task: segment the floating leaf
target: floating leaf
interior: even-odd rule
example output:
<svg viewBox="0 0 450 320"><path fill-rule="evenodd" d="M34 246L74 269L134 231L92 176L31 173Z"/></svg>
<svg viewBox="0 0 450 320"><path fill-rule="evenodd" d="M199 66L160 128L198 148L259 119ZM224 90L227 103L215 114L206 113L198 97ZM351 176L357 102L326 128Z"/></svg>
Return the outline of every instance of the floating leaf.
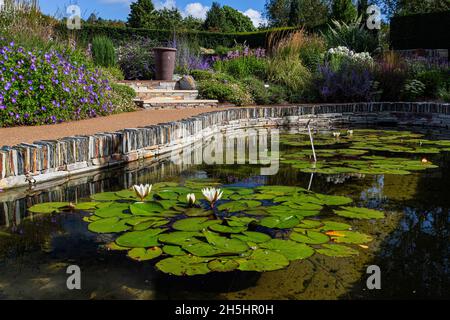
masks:
<svg viewBox="0 0 450 320"><path fill-rule="evenodd" d="M246 226L239 226L235 227L227 226L219 224L214 224L208 227L213 231L221 233L225 233L236 234L240 233L248 229L247 228Z"/></svg>
<svg viewBox="0 0 450 320"><path fill-rule="evenodd" d="M246 231L242 233L244 234L240 234L234 235L236 234L231 235L232 238L236 238L245 242L260 243L266 242L272 239L270 236L264 233L250 231Z"/></svg>
<svg viewBox="0 0 450 320"><path fill-rule="evenodd" d="M54 213L62 211L62 208L66 207L70 204L67 202L46 202L48 203L43 203L37 204L29 208L28 207L28 211L35 213Z"/></svg>
<svg viewBox="0 0 450 320"><path fill-rule="evenodd" d="M303 231L303 229L313 229L318 228L324 224L320 221L312 220L302 220L299 225L296 226L296 228L302 229L299 231Z"/></svg>
<svg viewBox="0 0 450 320"><path fill-rule="evenodd" d="M226 254L227 253L235 253L233 252L228 252L209 243L202 242L199 242L190 244L183 246L183 249L196 256L203 257L207 257Z"/></svg>
<svg viewBox="0 0 450 320"><path fill-rule="evenodd" d="M103 192L105 193L100 193L92 195L91 194L91 199L97 201L110 201L123 200L123 198L117 195L116 192Z"/></svg>
<svg viewBox="0 0 450 320"><path fill-rule="evenodd" d="M180 231L200 231L207 228L212 225L221 223L221 221L219 220L209 220L208 218L204 217L201 217L197 218L192 218L182 219L177 221L173 224L173 228Z"/></svg>
<svg viewBox="0 0 450 320"><path fill-rule="evenodd" d="M158 239L161 242L169 244L182 246L185 245L198 242L201 242L195 237L203 235L197 232L186 232L176 231L174 232L160 235Z"/></svg>
<svg viewBox="0 0 450 320"><path fill-rule="evenodd" d="M239 264L239 270L244 271L254 271L259 272L272 271L282 269L289 265L289 260L283 255L279 253L270 250L262 249L256 249L247 259L235 259Z"/></svg>
<svg viewBox="0 0 450 320"><path fill-rule="evenodd" d="M186 253L181 247L177 246L165 245L163 248L163 252L169 255L174 256L179 256L186 255Z"/></svg>
<svg viewBox="0 0 450 320"><path fill-rule="evenodd" d="M164 259L160 261L156 264L156 268L165 273L174 275L179 276L189 276L206 274L212 271L206 265L212 260L207 258L202 258L195 256L183 255L185 256L178 256Z"/></svg>
<svg viewBox="0 0 450 320"><path fill-rule="evenodd" d="M207 239L208 243L228 253L243 253L249 249L248 245L244 242L238 239L234 238L229 239L221 236L215 233L208 231L203 231L203 233Z"/></svg>
<svg viewBox="0 0 450 320"><path fill-rule="evenodd" d="M322 221L323 225L324 226L320 227L320 230L327 231L336 231L347 230L351 229L351 226L349 224L341 223L333 221Z"/></svg>
<svg viewBox="0 0 450 320"><path fill-rule="evenodd" d="M326 235L316 231L306 230L302 231L296 228L296 232L292 232L290 236L290 239L298 242L309 244L321 244L329 242L330 238Z"/></svg>
<svg viewBox="0 0 450 320"><path fill-rule="evenodd" d="M288 229L293 227L299 224L300 220L295 216L272 216L264 218L260 221L260 225L266 227L270 228L283 229Z"/></svg>
<svg viewBox="0 0 450 320"><path fill-rule="evenodd" d="M241 227L248 226L248 225L256 220L255 218L245 217L241 217L233 216L226 219L229 226L234 227Z"/></svg>
<svg viewBox="0 0 450 320"><path fill-rule="evenodd" d="M253 208L257 207L261 205L261 202L257 201L249 200L242 200L238 201L235 201L229 202L222 204L217 208L222 211L226 210L230 212L235 212L244 211L249 208Z"/></svg>
<svg viewBox="0 0 450 320"><path fill-rule="evenodd" d="M184 211L184 214L190 217L203 217L213 215L213 211L209 210L206 210L202 208L189 208Z"/></svg>
<svg viewBox="0 0 450 320"><path fill-rule="evenodd" d="M100 203L98 202L81 202L83 203L78 203L75 205L75 209L78 210L87 210L87 211L91 210L95 210Z"/></svg>
<svg viewBox="0 0 450 320"><path fill-rule="evenodd" d="M97 209L94 213L96 216L104 218L116 217L119 218L127 218L132 216L128 213L125 212L128 211L130 205L118 203L117 204L111 205L103 208Z"/></svg>
<svg viewBox="0 0 450 320"><path fill-rule="evenodd" d="M334 244L325 244L324 243L323 248L315 250L319 253L330 257L348 257L354 255L359 255L358 251L355 250L346 246Z"/></svg>
<svg viewBox="0 0 450 320"><path fill-rule="evenodd" d="M272 240L260 244L261 248L269 249L282 254L291 261L305 259L313 255L315 251L311 247L303 243L299 243L294 241L288 240L272 239Z"/></svg>
<svg viewBox="0 0 450 320"><path fill-rule="evenodd" d="M129 257L134 260L141 261L145 261L154 259L158 257L162 254L162 252L161 248L157 247L147 249L143 248L134 248L129 251L128 252L128 257Z"/></svg>
<svg viewBox="0 0 450 320"><path fill-rule="evenodd" d="M380 219L384 218L384 213L380 211L366 208L352 207L341 207L341 210L334 210L334 213L340 216L348 218L357 219Z"/></svg>
<svg viewBox="0 0 450 320"><path fill-rule="evenodd" d="M143 248L159 246L158 235L167 229L150 229L145 231L134 231L126 233L116 239L116 243L121 246L135 248Z"/></svg>
<svg viewBox="0 0 450 320"><path fill-rule="evenodd" d="M126 231L132 228L124 222L126 221L124 221L117 217L110 217L112 218L107 218L98 220L91 223L88 226L89 231L97 233L113 233Z"/></svg>
<svg viewBox="0 0 450 320"><path fill-rule="evenodd" d="M233 260L228 259L224 260L220 260L216 259L209 262L207 266L211 270L217 272L229 272L235 270L239 267L239 263Z"/></svg>
<svg viewBox="0 0 450 320"><path fill-rule="evenodd" d="M165 211L163 207L160 203L156 202L138 202L140 203L135 203L130 206L130 208L131 212L135 215L142 216L153 216L162 215L160 214Z"/></svg>

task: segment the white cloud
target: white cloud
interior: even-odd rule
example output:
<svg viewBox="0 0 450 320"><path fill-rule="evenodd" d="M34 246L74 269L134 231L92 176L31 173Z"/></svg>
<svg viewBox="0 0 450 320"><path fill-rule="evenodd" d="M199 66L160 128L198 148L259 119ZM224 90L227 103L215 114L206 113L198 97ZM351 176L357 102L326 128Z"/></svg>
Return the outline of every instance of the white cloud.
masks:
<svg viewBox="0 0 450 320"><path fill-rule="evenodd" d="M259 27L261 25L266 23L267 21L264 17L263 19L262 13L256 10L249 8L251 9L246 10L243 14L249 17L252 21L255 27Z"/></svg>
<svg viewBox="0 0 450 320"><path fill-rule="evenodd" d="M204 20L206 17L209 7L205 6L200 3L196 2L197 3L193 3L187 4L183 12L184 17L185 16L192 16L192 17Z"/></svg>
<svg viewBox="0 0 450 320"><path fill-rule="evenodd" d="M167 9L171 9L176 8L176 0L166 0L162 1L160 0L156 0L158 1L153 1L156 10Z"/></svg>

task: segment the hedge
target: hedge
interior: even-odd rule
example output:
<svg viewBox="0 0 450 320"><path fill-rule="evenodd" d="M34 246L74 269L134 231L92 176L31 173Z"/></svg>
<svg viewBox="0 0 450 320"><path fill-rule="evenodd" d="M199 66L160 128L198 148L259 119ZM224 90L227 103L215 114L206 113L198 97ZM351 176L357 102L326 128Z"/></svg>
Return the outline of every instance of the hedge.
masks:
<svg viewBox="0 0 450 320"><path fill-rule="evenodd" d="M390 36L392 47L397 50L420 49L450 49L450 33L448 32L450 29L450 11L443 12L440 12L424 14L420 14L405 16L399 16L391 19Z"/></svg>
<svg viewBox="0 0 450 320"><path fill-rule="evenodd" d="M57 33L64 38L67 37L69 32L74 32L78 39L83 43L91 42L93 37L102 35L108 37L117 44L124 43L136 37L141 37L153 39L163 44L173 39L175 34L178 38L183 37L189 40L198 42L200 46L207 48L215 48L218 46L233 47L236 43L245 43L252 48L266 47L268 36L274 32L279 32L290 33L300 29L295 27L271 29L262 31L241 33L225 33L194 31L178 31L160 30L140 28L132 28L83 24L81 30L69 31L65 24L59 24L56 28Z"/></svg>

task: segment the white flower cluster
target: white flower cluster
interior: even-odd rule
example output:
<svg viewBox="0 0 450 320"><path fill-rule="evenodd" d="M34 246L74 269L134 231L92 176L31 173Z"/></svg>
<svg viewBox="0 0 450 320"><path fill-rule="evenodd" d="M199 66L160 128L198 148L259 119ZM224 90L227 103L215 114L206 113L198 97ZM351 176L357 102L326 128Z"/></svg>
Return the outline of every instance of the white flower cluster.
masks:
<svg viewBox="0 0 450 320"><path fill-rule="evenodd" d="M350 59L355 62L366 63L372 63L373 59L368 52L355 53L355 52L344 46L338 46L340 47L328 49L328 54L331 55L336 55L348 57Z"/></svg>

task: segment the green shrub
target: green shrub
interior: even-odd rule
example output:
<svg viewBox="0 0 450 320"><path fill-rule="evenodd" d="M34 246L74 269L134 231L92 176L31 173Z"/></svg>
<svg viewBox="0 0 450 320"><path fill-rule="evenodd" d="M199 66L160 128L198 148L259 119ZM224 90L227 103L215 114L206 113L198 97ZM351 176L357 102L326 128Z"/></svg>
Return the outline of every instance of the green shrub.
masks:
<svg viewBox="0 0 450 320"><path fill-rule="evenodd" d="M246 105L250 105L254 103L250 93L248 92L246 87L235 81L222 81L214 79L210 80L202 80L198 82L199 97L206 99L212 99L219 100L219 102L228 102L234 104L238 106Z"/></svg>
<svg viewBox="0 0 450 320"><path fill-rule="evenodd" d="M306 67L312 72L316 71L318 67L322 62L324 58L326 51L326 45L322 37L316 36L309 36L306 40L304 45L299 48L299 55L301 60Z"/></svg>
<svg viewBox="0 0 450 320"><path fill-rule="evenodd" d="M425 84L418 80L414 79L410 80L407 80L404 87L402 94L403 98L409 101L414 101L421 97L423 97L425 90L426 87Z"/></svg>
<svg viewBox="0 0 450 320"><path fill-rule="evenodd" d="M124 76L124 75L121 69L117 67L102 67L100 68L102 72L109 80L114 81L121 81L125 79Z"/></svg>
<svg viewBox="0 0 450 320"><path fill-rule="evenodd" d="M108 67L112 67L116 65L117 61L114 46L112 42L109 38L102 36L97 36L92 41L92 56L94 63L98 66Z"/></svg>
<svg viewBox="0 0 450 320"><path fill-rule="evenodd" d="M121 112L125 112L132 111L136 109L136 105L133 100L136 96L135 90L128 86L114 83L111 83L112 92L111 99L113 104L115 108L115 113Z"/></svg>
<svg viewBox="0 0 450 320"><path fill-rule="evenodd" d="M261 79L265 79L267 71L267 60L262 58L258 58L254 56L247 56L234 59L216 61L214 65L214 69L219 72L228 74L232 76L237 79L241 79L245 77L252 76L257 77Z"/></svg>
<svg viewBox="0 0 450 320"><path fill-rule="evenodd" d="M311 81L311 74L307 68L303 65L302 61L298 58L284 59L276 57L269 59L268 68L268 80L274 83L285 86L289 91L294 92L298 95L302 95L307 89Z"/></svg>
<svg viewBox="0 0 450 320"><path fill-rule="evenodd" d="M256 104L262 105L279 104L283 103L287 101L287 94L285 88L281 86L273 84L267 84L260 80L256 78L250 77L243 80L243 82L246 86L248 90L251 94Z"/></svg>
<svg viewBox="0 0 450 320"><path fill-rule="evenodd" d="M448 88L441 88L438 92L438 98L443 101L446 102L450 102L450 87L446 87Z"/></svg>
<svg viewBox="0 0 450 320"><path fill-rule="evenodd" d="M450 77L449 70L432 69L417 73L417 79L425 85L424 95L429 98L434 98L438 97L438 94L441 89L446 87L446 86L450 85Z"/></svg>

